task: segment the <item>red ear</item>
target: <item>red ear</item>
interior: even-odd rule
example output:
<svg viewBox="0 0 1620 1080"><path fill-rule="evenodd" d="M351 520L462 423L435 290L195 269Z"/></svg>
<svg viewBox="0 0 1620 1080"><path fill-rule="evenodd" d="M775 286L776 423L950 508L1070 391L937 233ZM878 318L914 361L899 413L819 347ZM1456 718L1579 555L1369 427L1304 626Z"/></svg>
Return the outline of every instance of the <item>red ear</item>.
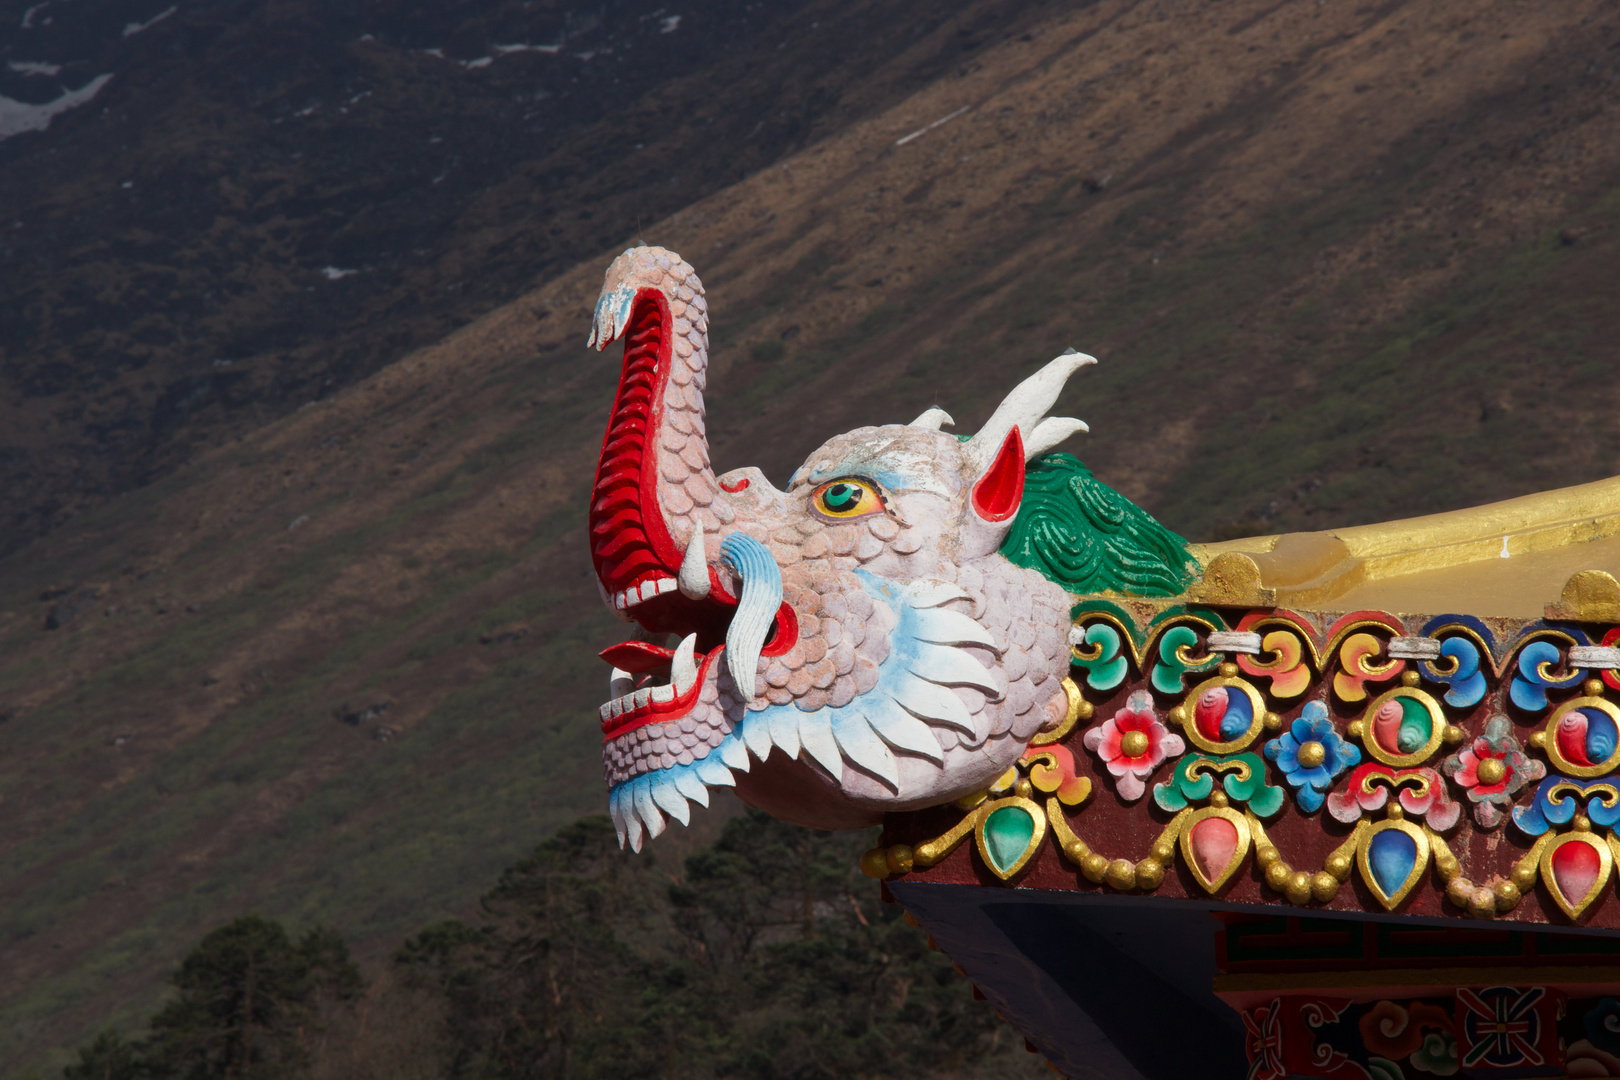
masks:
<svg viewBox="0 0 1620 1080"><path fill-rule="evenodd" d="M987 472L975 484L971 493L972 507L980 517L992 522L1004 521L1016 513L1020 504L1024 485L1025 457L1023 443L1019 429L1015 424L1009 432Z"/></svg>

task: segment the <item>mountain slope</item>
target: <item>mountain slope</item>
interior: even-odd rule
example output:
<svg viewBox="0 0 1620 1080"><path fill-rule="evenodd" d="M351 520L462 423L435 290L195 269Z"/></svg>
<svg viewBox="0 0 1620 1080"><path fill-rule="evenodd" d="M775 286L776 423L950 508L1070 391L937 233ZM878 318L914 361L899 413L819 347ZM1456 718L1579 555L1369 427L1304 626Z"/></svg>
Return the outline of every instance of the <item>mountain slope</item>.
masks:
<svg viewBox="0 0 1620 1080"><path fill-rule="evenodd" d="M1074 381L1060 410L1092 422L1072 449L1106 480L1194 539L1341 524L1466 505L1619 472L1620 437L1606 421L1620 393L1620 310L1612 303L1620 243L1620 19L1610 4L1279 5L1241 0L1207 5L1102 3L1041 18L770 166L638 230L691 259L706 281L716 337L707 404L716 467L757 463L778 481L826 436L866 423L904 421L937 401L971 432L1019 377L1071 343L1103 360ZM581 348L604 264L637 230L627 210L615 210L618 240L444 340L84 514L0 561L0 930L8 944L0 991L7 1069L71 1043L110 1018L143 1019L194 931L245 911L339 924L373 957L407 931L471 904L497 870L570 815L601 806L595 710L605 672L590 652L615 640L584 554L584 504L617 365ZM517 195L488 192L491 248Z"/></svg>
<svg viewBox="0 0 1620 1080"><path fill-rule="evenodd" d="M459 5L327 4L298 0L207 0L168 8L143 0L87 5L9 0L0 14L0 111L57 108L45 130L0 128L0 386L0 553L108 498L162 478L197 452L344 387L614 243L639 220L649 224L860 117L879 111L953 67L989 39L987 27L1018 27L1045 5L1027 0L796 0L764 4L711 0L676 17L651 0L590 4L488 0Z"/></svg>

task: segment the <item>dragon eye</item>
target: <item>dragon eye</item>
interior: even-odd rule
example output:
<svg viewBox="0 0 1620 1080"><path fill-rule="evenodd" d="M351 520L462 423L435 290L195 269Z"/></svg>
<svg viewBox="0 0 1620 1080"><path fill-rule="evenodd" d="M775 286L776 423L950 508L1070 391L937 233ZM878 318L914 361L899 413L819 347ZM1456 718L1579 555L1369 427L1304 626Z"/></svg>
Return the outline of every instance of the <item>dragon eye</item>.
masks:
<svg viewBox="0 0 1620 1080"><path fill-rule="evenodd" d="M859 479L843 478L828 483L817 489L812 498L814 508L826 516L842 519L857 517L883 509L883 502L872 485Z"/></svg>

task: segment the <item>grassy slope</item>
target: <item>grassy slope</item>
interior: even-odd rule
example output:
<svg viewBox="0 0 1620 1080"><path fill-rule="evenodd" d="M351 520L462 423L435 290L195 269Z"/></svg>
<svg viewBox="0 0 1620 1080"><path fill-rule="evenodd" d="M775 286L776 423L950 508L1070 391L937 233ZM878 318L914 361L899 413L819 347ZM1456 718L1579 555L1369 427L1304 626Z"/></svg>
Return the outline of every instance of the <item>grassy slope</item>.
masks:
<svg viewBox="0 0 1620 1080"><path fill-rule="evenodd" d="M910 98L642 233L687 255L707 279L717 333L709 412L718 465L760 464L779 479L825 436L864 423L902 421L937 400L971 431L1018 376L1071 342L1102 357L1062 403L1095 429L1075 450L1109 480L1194 538L1341 523L1465 505L1616 472L1617 436L1601 422L1620 390L1613 295L1620 220L1616 13L1596 3L1280 7L1248 1L1193 8L1100 3L994 47ZM606 254L352 389L248 436L149 489L122 497L0 564L0 805L8 827L0 849L0 1060L9 1070L107 1021L142 1018L160 997L160 976L202 929L244 911L338 923L373 957L409 929L470 904L500 869L566 817L601 805L593 720L602 674L593 650L616 639L584 557L583 503L616 366L579 348ZM97 604L63 630L42 632L41 582L102 588ZM905 144L895 139L966 106L970 110Z"/></svg>

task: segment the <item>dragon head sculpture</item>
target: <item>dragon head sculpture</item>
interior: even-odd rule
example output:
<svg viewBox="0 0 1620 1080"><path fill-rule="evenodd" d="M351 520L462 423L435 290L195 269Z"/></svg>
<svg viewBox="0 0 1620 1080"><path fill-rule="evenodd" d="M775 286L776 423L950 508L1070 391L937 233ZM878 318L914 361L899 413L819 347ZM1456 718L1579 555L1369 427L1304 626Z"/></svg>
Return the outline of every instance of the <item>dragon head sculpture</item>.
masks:
<svg viewBox="0 0 1620 1080"><path fill-rule="evenodd" d="M666 815L687 823L690 801L707 806L709 787L735 786L743 800L784 819L824 829L874 824L884 812L934 805L984 788L1018 758L1031 737L1065 718L1071 597L1103 590L1166 596L1180 592L1194 569L1183 541L1098 481L1069 455L1046 453L1087 425L1047 414L1071 373L1095 360L1070 350L1019 384L971 439L945 433L949 415L932 407L909 424L860 428L825 442L779 490L755 467L714 475L704 429L708 307L697 274L677 255L660 248L631 248L609 266L588 342L599 350L624 337L623 367L598 464L589 517L591 553L605 601L638 631L601 654L614 667L601 717L612 816L622 841L636 848L663 830Z"/></svg>

